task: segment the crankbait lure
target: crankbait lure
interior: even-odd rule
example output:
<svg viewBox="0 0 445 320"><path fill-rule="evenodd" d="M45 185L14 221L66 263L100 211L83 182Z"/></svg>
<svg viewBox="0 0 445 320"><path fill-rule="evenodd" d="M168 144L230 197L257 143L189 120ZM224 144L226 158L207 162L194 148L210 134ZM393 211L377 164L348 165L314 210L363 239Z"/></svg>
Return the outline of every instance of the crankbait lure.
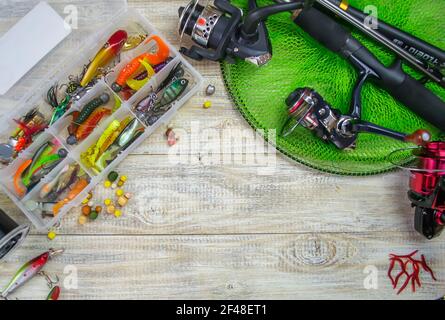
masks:
<svg viewBox="0 0 445 320"><path fill-rule="evenodd" d="M155 109L160 108L162 108L171 104L176 100L183 94L187 87L190 81L184 78L181 78L176 80L167 87L163 93L160 100L159 99L155 105Z"/></svg>
<svg viewBox="0 0 445 320"><path fill-rule="evenodd" d="M94 77L96 77L99 68L105 67L110 61L118 55L126 42L128 37L127 32L123 30L118 30L111 36L107 42L102 48L96 55L88 66L88 67L80 83L80 87L86 87Z"/></svg>
<svg viewBox="0 0 445 320"><path fill-rule="evenodd" d="M4 299L7 299L8 296L16 290L21 287L38 274L42 274L42 270L49 260L63 253L64 249L55 250L51 248L49 251L42 254L26 263L19 269L5 289L2 292L0 296Z"/></svg>

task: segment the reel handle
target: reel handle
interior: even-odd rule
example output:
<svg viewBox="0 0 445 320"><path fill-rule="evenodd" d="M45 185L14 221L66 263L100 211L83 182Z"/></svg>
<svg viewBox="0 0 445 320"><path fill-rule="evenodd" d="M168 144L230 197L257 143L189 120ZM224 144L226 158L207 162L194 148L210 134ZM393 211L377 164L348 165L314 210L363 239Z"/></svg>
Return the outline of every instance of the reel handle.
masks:
<svg viewBox="0 0 445 320"><path fill-rule="evenodd" d="M332 18L313 7L311 7L301 12L293 21L304 30L312 37L332 51L341 55L350 61L353 65L357 67L356 61L358 60L370 67L379 76L373 81L386 90L395 98L418 115L441 130L445 130L445 103L434 94L424 87L421 83L405 73L402 69L400 60L391 67L387 68L366 48L357 40L344 28Z"/></svg>

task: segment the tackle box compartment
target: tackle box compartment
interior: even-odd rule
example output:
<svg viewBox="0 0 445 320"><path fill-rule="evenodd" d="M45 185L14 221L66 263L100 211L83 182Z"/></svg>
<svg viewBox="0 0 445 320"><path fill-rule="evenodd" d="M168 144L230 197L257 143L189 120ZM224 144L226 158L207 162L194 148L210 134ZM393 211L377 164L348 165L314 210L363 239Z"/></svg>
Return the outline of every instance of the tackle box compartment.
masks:
<svg viewBox="0 0 445 320"><path fill-rule="evenodd" d="M58 72L50 73L43 82L35 85L31 93L21 99L18 107L0 119L0 138L2 143L8 139L11 133L18 126L13 120L23 116L37 106L42 113L51 113L51 108L45 98L49 88L56 83L65 83L70 75L78 74L90 61L96 53L107 41L114 32L132 25L139 25L148 36L155 35L159 36L169 47L171 60L162 70L149 79L149 81L128 100L123 99L112 91L111 85L119 71L129 62L143 52L147 52L153 44L143 42L134 49L121 54L119 63L115 65L109 73L100 79L88 93L78 100L74 101L72 107L58 120L33 139L32 143L11 162L0 169L0 186L8 196L27 217L39 231L43 231L57 225L64 216L74 207L79 206L93 188L106 179L107 175L130 153L160 126L169 122L177 110L183 106L202 86L203 78L167 40L150 24L146 18L133 9L127 7L116 14L103 30L91 35L82 45L80 49L64 60L57 68ZM93 170L83 162L82 156L97 140L111 123L116 120L135 121L143 132L124 150L120 152L115 159L101 171ZM178 63L182 63L185 75L189 83L186 89L164 114L154 124L149 125L139 119L135 112L135 108L139 101L157 88ZM79 194L62 206L59 212L56 216L49 218L44 215L40 207L32 207L30 203L38 204L46 184L57 178L68 167L86 172L83 177L88 183ZM67 156L39 180L37 184L28 192L24 194L17 194L14 185L14 176L22 164L30 159L36 150L49 141L58 148L67 150ZM67 135L67 127L72 121L69 115L70 111L79 110L87 103L104 92L108 93L111 97L109 106L112 113L98 124L87 138L74 145L68 145L66 141Z"/></svg>

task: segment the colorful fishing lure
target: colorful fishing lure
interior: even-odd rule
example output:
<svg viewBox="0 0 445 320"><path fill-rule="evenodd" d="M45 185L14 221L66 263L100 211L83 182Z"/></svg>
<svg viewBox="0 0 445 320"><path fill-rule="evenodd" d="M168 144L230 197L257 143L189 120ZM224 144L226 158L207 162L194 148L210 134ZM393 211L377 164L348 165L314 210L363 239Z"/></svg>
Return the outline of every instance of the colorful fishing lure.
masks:
<svg viewBox="0 0 445 320"><path fill-rule="evenodd" d="M127 32L123 30L118 30L111 36L107 42L102 48L96 55L88 66L86 71L80 83L80 87L85 87L89 84L91 80L96 77L99 69L105 67L114 58L118 55L126 42L128 37Z"/></svg>
<svg viewBox="0 0 445 320"><path fill-rule="evenodd" d="M48 262L51 259L63 253L64 249L55 250L51 248L50 250L42 254L26 263L19 269L6 287L2 292L0 296L4 299L7 299L9 295L19 288L21 287L37 275L41 274L42 270Z"/></svg>

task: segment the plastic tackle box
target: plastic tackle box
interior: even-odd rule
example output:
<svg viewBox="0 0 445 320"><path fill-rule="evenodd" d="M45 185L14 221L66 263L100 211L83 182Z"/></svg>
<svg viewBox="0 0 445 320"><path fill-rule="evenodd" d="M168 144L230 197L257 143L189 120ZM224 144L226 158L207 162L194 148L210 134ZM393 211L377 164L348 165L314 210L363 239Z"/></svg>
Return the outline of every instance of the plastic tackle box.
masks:
<svg viewBox="0 0 445 320"><path fill-rule="evenodd" d="M12 132L18 127L14 120L24 116L33 108L38 107L40 112L48 116L53 111L46 100L47 91L55 83L66 83L70 75L78 74L89 62L115 31L133 26L140 28L148 35L158 35L170 48L171 61L130 98L126 100L113 92L111 86L120 70L129 62L144 52L150 51L153 42L142 43L134 49L121 54L120 61L83 96L78 100L74 101L68 112L37 136L27 148L19 153L15 159L0 170L0 185L10 198L39 230L45 230L57 224L68 212L71 208L78 206L87 195L96 185L104 180L110 171L114 168L145 139L162 124L168 123L176 111L184 105L200 88L203 80L201 76L180 54L146 19L135 10L127 9L120 11L109 23L98 32L92 35L69 57L56 68L59 72L46 78L47 80L35 87L30 95L23 98L15 109L0 120L0 141L7 141ZM157 121L150 125L139 119L135 109L136 105L145 97L156 90L178 63L182 63L185 78L189 81L187 88L163 115ZM84 158L88 151L102 135L108 127L116 123L116 119L120 124L132 122L141 133L127 148L117 153L115 158L99 170L93 169L85 163ZM67 143L67 128L72 122L71 111L80 110L93 99L100 97L105 93L111 98L103 107L109 108L109 115L100 122L86 138L73 145ZM31 189L18 192L13 179L25 163L31 161L34 154L46 146L51 146L55 152L66 153L60 162L48 173L35 182ZM46 203L42 200L46 194L47 185L54 181L69 170L76 170L83 173L81 185L69 188L51 202L62 204L56 216L45 215L43 207ZM73 197L69 195L71 188L83 188Z"/></svg>

